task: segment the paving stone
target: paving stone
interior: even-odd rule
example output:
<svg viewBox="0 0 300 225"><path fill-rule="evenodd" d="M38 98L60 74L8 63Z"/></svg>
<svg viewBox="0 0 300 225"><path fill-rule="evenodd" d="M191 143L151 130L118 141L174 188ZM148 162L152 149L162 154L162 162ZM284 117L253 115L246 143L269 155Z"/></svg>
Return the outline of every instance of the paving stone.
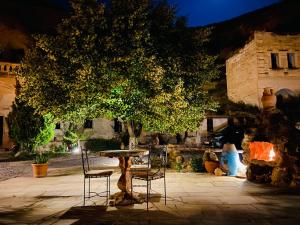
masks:
<svg viewBox="0 0 300 225"><path fill-rule="evenodd" d="M183 173L167 172L167 206L162 197L163 190L162 181L153 182L153 191L148 213L146 209L146 203L123 207L106 207L105 199L95 197L86 202L87 206L83 207L83 178L80 168L62 168L58 169L53 168L47 177L40 179L24 176L4 180L0 181L0 224L61 224L118 225L129 224L150 225L170 224L216 225L220 224L245 225L265 225L298 224L300 220L300 198L299 191L284 190L264 185L251 183L242 179L224 176L219 177L208 174L194 173ZM118 172L113 174L111 181L111 193L118 192L117 183L120 173ZM99 190L104 187L100 180L92 182L92 188ZM137 189L144 193L145 189Z"/></svg>

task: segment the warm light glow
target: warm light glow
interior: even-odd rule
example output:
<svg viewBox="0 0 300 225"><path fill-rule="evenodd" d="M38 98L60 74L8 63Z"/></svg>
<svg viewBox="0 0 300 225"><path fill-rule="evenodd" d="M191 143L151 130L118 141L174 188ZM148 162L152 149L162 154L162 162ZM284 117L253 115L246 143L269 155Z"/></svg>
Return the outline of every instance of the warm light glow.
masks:
<svg viewBox="0 0 300 225"><path fill-rule="evenodd" d="M269 153L269 161L273 161L275 158L275 152L273 148L272 148Z"/></svg>
<svg viewBox="0 0 300 225"><path fill-rule="evenodd" d="M274 161L276 156L274 149L274 145L272 143L264 142L251 142L249 146L250 150L250 160L259 160L270 161Z"/></svg>

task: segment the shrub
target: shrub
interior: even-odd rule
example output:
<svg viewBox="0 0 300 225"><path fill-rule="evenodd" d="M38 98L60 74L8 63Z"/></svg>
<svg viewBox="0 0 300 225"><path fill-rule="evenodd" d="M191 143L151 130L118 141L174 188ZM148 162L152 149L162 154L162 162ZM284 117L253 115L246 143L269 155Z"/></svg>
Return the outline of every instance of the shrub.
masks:
<svg viewBox="0 0 300 225"><path fill-rule="evenodd" d="M71 154L67 151L67 147L64 143L60 145L53 145L55 144L50 145L48 154L49 156L49 158L53 158L58 157L65 156L69 154Z"/></svg>
<svg viewBox="0 0 300 225"><path fill-rule="evenodd" d="M78 134L77 136L76 132L69 130L67 130L64 135L63 139L63 143L67 145L68 146L72 146L77 144L78 138Z"/></svg>
<svg viewBox="0 0 300 225"><path fill-rule="evenodd" d="M181 172L183 168L183 166L181 162L176 162L175 168L177 172Z"/></svg>
<svg viewBox="0 0 300 225"><path fill-rule="evenodd" d="M12 109L8 116L9 133L11 138L14 139L17 146L17 149L26 151L31 152L38 148L40 146L44 145L48 143L53 139L54 135L54 130L55 126L53 122L53 117L49 114L43 116L35 114L34 109L28 106L23 102L17 99L16 98L16 102L13 104Z"/></svg>
<svg viewBox="0 0 300 225"><path fill-rule="evenodd" d="M34 164L43 164L48 162L49 158L49 157L48 153L37 153L34 161Z"/></svg>
<svg viewBox="0 0 300 225"><path fill-rule="evenodd" d="M205 169L203 165L203 162L202 158L192 158L190 163L191 163L192 170L195 172L205 172Z"/></svg>
<svg viewBox="0 0 300 225"><path fill-rule="evenodd" d="M66 148L68 147L64 144L60 144L62 145L51 145L49 148L50 152L59 153L66 153Z"/></svg>

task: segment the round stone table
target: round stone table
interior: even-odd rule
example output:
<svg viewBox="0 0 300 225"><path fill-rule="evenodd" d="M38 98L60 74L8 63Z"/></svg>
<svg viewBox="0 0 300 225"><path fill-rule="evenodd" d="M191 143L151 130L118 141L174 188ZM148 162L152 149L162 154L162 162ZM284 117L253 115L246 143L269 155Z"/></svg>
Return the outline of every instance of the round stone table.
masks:
<svg viewBox="0 0 300 225"><path fill-rule="evenodd" d="M134 203L141 203L145 200L139 195L141 194L134 192L132 197L131 194L131 176L130 172L131 162L131 157L141 156L149 154L147 149L138 149L136 150L108 150L102 151L100 152L100 156L108 157L112 158L113 157L117 157L119 160L119 166L121 170L121 175L118 181L117 185L118 187L121 191L110 196L110 199L114 199L115 200L110 202L111 205L128 205Z"/></svg>

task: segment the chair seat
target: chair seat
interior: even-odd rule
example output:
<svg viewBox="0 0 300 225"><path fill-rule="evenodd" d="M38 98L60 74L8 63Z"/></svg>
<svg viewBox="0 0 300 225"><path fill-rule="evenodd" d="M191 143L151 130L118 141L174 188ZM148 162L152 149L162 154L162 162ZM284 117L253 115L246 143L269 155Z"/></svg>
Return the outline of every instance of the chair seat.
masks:
<svg viewBox="0 0 300 225"><path fill-rule="evenodd" d="M148 173L145 169L145 171L137 170L139 171L132 171L132 173L131 174L133 179L148 180L152 180L159 179L164 177L164 173L160 171L156 172L158 171L152 172L154 171L148 171Z"/></svg>
<svg viewBox="0 0 300 225"><path fill-rule="evenodd" d="M110 176L114 173L113 172L112 170L90 170L85 172L85 176L90 177L103 177Z"/></svg>
<svg viewBox="0 0 300 225"><path fill-rule="evenodd" d="M131 171L132 171L139 170L137 171L144 170L151 170L149 169L147 164L133 164L135 165L131 165L130 170Z"/></svg>

